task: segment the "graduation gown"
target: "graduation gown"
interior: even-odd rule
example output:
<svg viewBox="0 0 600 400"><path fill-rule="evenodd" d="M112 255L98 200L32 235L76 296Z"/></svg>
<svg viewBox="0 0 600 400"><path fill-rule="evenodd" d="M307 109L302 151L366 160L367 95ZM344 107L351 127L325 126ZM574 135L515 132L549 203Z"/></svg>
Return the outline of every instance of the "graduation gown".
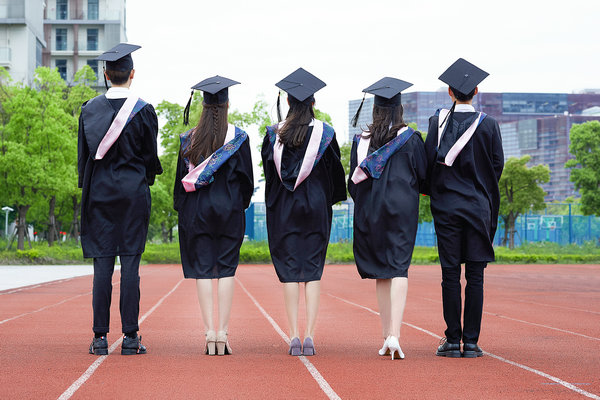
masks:
<svg viewBox="0 0 600 400"><path fill-rule="evenodd" d="M140 254L144 251L150 215L151 201L149 186L154 183L155 176L163 173L157 153L157 140L158 126L156 114L152 105L146 103L125 126L119 137L102 159L93 160L99 145L116 115L125 102L125 98L109 99L104 95L100 95L83 104L79 121L78 144L78 168L79 178L78 185L82 190L81 217L81 239L84 257L88 258Z"/></svg>
<svg viewBox="0 0 600 400"><path fill-rule="evenodd" d="M485 116L451 166L442 165L443 157L438 154L438 136L439 116L435 115L430 118L425 147L429 165L428 174L428 189L431 199L431 211L433 215L440 259L442 267L452 267L468 261L490 262L494 260L493 239L496 232L500 198L498 184L503 168L504 160L500 130L497 121L489 116ZM469 126L480 114L475 112L455 112L448 122L452 130L447 129L448 136L445 143L443 135L440 145L443 155L461 137Z"/></svg>
<svg viewBox="0 0 600 400"><path fill-rule="evenodd" d="M314 127L310 125L303 146L295 148L284 146L281 155L281 179L277 171L274 159L275 132L278 126L268 127L261 153L266 183L265 200L269 247L273 263L280 282L304 282L320 280L323 271L330 234L332 217L332 205L346 199L345 174L340 159L340 150L332 128L324 124L323 135L329 135L331 140L323 150L320 157L306 178L294 188ZM314 120L315 124L322 122Z"/></svg>
<svg viewBox="0 0 600 400"><path fill-rule="evenodd" d="M239 251L245 234L245 210L249 205L254 190L253 169L248 136L241 130L230 124L230 129L235 129L235 136L239 143L227 142L211 156L211 160L206 168L223 157L228 159L214 171L200 178L193 191L186 191L181 180L189 173L189 161L181 156L183 148L189 144L189 131L181 135L181 147L178 159L174 190L174 207L178 212L178 223L181 260L185 278L200 279L215 279L234 276L239 260ZM234 151L226 152L229 147Z"/></svg>
<svg viewBox="0 0 600 400"><path fill-rule="evenodd" d="M385 163L375 157L386 150L386 146L393 146L392 141L400 139L400 135L380 148L378 154L372 154L376 149L369 145L368 154L373 156L377 168L381 174L376 178L370 176L357 184L353 182L352 176L358 165L358 145L361 135L357 135L353 141L351 156L350 178L348 182L349 192L355 203L354 210L354 237L353 246L355 261L361 278L388 279L396 277L406 277L411 260L418 226L419 204L419 193L425 184L427 164L423 140L419 132L414 132L406 142L391 154Z"/></svg>

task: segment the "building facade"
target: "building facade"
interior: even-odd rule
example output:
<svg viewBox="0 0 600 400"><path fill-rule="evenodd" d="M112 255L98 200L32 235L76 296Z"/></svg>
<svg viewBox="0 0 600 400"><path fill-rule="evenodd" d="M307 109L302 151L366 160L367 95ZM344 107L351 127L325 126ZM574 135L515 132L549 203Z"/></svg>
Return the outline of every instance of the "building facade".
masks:
<svg viewBox="0 0 600 400"><path fill-rule="evenodd" d="M594 120L600 120L600 90L587 90L582 93L567 94L563 93L480 93L473 98L473 105L477 111L481 111L493 117L499 122L502 135L505 158L531 155L530 165L544 164L550 168L550 182L542 186L547 193L546 201L562 201L571 196L578 197L573 184L569 179L571 170L563 168L566 161L572 157L569 152L569 135L572 125ZM415 122L420 131L427 133L429 117L435 113L438 108L451 108L451 101L446 90L435 92L415 92L402 94L402 102L404 109L404 120L408 123ZM366 126L371 120L372 98L369 109L364 106L361 115L361 123ZM356 110L361 100L350 100L349 109ZM355 113L349 111L349 121ZM353 127L348 128L352 135Z"/></svg>
<svg viewBox="0 0 600 400"><path fill-rule="evenodd" d="M0 66L5 68L9 73L13 81L20 82L26 85L32 85L35 68L42 65L42 56L43 48L47 45L43 33L43 20L44 4L42 0L0 0Z"/></svg>
<svg viewBox="0 0 600 400"><path fill-rule="evenodd" d="M57 69L61 75L67 82L71 82L75 73L87 64L95 71L98 78L98 87L103 89L102 66L94 58L121 42L126 42L126 4L125 0L47 0L46 7L44 11L44 37L47 44L43 51L42 60L43 65Z"/></svg>

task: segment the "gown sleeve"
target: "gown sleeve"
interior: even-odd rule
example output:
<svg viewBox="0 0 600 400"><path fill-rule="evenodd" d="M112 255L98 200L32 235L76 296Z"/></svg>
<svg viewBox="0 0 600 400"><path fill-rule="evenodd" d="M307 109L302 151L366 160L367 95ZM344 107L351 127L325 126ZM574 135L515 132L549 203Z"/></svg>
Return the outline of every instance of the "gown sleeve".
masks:
<svg viewBox="0 0 600 400"><path fill-rule="evenodd" d="M431 185L432 173L436 158L437 137L438 131L437 122L438 124L438 117L432 116L429 121L429 127L427 136L425 142L425 153L427 165L427 170L425 182L424 187L421 188L421 193L425 194L430 195L431 191Z"/></svg>
<svg viewBox="0 0 600 400"><path fill-rule="evenodd" d="M268 133L267 133L264 138L261 150L261 157L263 165L264 174L265 182L265 198L270 192L270 188L272 184L274 178L277 173L274 169L274 165L272 162L272 154L270 141Z"/></svg>
<svg viewBox="0 0 600 400"><path fill-rule="evenodd" d="M185 190L181 181L185 176L187 172L186 169L185 164L181 156L181 148L178 155L173 194L173 206L176 211L179 211L182 199L185 194Z"/></svg>
<svg viewBox="0 0 600 400"><path fill-rule="evenodd" d="M79 118L78 139L78 187L81 188L83 187L83 182L86 163L89 156L89 151L87 143L85 139L84 126L81 114Z"/></svg>
<svg viewBox="0 0 600 400"><path fill-rule="evenodd" d="M332 205L336 203L347 199L346 192L345 173L341 161L340 162L341 155L338 143L337 143L335 133L327 150L330 150L330 161L328 166L329 170L329 173L333 189Z"/></svg>
<svg viewBox="0 0 600 400"><path fill-rule="evenodd" d="M249 142L249 136L243 143L238 151L239 158L236 169L237 174L241 182L241 186L244 205L244 208L248 208L254 189L253 167Z"/></svg>
<svg viewBox="0 0 600 400"><path fill-rule="evenodd" d="M350 157L350 167L348 179L348 191L351 197L355 200L356 188L356 184L352 180L352 176L357 166L357 143L353 139L352 146Z"/></svg>
<svg viewBox="0 0 600 400"><path fill-rule="evenodd" d="M142 146L143 153L142 157L146 168L146 178L149 185L153 185L156 175L162 174L163 170L158 156L157 147L158 123L156 114L152 105L148 104L144 109L144 113L142 116L144 134L144 138Z"/></svg>
<svg viewBox="0 0 600 400"><path fill-rule="evenodd" d="M427 175L428 165L427 156L425 150L425 145L421 136L420 132L415 132L415 137L413 141L414 145L413 154L414 166L416 173L419 186L419 193L426 193Z"/></svg>
<svg viewBox="0 0 600 400"><path fill-rule="evenodd" d="M492 148L493 166L497 181L499 181L503 170L504 162L504 155L500 130L499 126L497 122L495 122L492 132Z"/></svg>

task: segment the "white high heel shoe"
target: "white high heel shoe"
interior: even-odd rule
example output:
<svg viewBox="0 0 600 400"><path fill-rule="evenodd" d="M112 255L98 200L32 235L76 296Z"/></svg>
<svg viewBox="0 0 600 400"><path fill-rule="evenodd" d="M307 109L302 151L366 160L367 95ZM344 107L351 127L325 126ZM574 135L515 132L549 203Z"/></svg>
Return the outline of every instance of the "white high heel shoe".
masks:
<svg viewBox="0 0 600 400"><path fill-rule="evenodd" d="M389 343L389 335L388 338L386 338L382 347L378 352L380 356L385 356L390 354Z"/></svg>
<svg viewBox="0 0 600 400"><path fill-rule="evenodd" d="M390 336L386 340L388 343L389 352L391 353L391 357L393 361L396 353L398 354L398 358L400 359L404 359L405 357L404 353L403 353L399 344L398 338L394 336Z"/></svg>

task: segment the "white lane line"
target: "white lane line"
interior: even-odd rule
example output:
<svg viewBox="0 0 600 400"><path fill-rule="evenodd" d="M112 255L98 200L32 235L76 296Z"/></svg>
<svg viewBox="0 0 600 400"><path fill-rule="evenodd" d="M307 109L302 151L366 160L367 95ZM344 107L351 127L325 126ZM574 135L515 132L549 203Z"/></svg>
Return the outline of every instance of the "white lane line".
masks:
<svg viewBox="0 0 600 400"><path fill-rule="evenodd" d="M598 314L600 315L600 312L589 310L571 307L562 306L536 302L523 300L514 300L513 298L514 301L532 304L558 308L572 310L589 313Z"/></svg>
<svg viewBox="0 0 600 400"><path fill-rule="evenodd" d="M552 381L560 385L577 393L592 399L600 400L600 396L586 391L578 387L571 383L564 381L559 378L553 376L538 370L516 362L512 361L491 353L484 351L485 354L498 360L536 374ZM328 295L341 301L366 310L376 315L379 315L379 313L369 308L328 293ZM416 329L438 339L441 339L441 337L427 330L408 323L403 322L403 324Z"/></svg>
<svg viewBox="0 0 600 400"><path fill-rule="evenodd" d="M70 297L59 302L40 308L36 310L24 313L4 320L0 321L0 325L7 322L26 316L40 312L45 310L65 303L76 298L92 294L92 290L88 292L84 293ZM113 282L112 284L114 288L114 286L118 286L121 282Z"/></svg>
<svg viewBox="0 0 600 400"><path fill-rule="evenodd" d="M68 388L62 393L58 400L65 400L70 399L73 395L93 374L101 364L105 361L108 356L99 356L77 380ZM182 279L166 294L149 310L138 320L139 325L162 304L164 300L176 290L183 281ZM111 345L108 351L109 355L120 345L123 339L122 336Z"/></svg>
<svg viewBox="0 0 600 400"><path fill-rule="evenodd" d="M38 284L31 286L27 286L20 288L1 292L0 291L0 295L4 295L11 294L22 291L27 290L33 289L54 284L68 281L81 276L76 276L78 277L74 277L63 279ZM81 275L84 276L90 276L88 275Z"/></svg>
<svg viewBox="0 0 600 400"><path fill-rule="evenodd" d="M497 317L529 325L541 327L565 333L582 337L593 340L600 341L600 338L590 336L576 332L558 328L547 325L532 322L514 318L495 313L489 312L484 310L483 313ZM421 297L422 299L441 304L441 302L437 300Z"/></svg>
<svg viewBox="0 0 600 400"><path fill-rule="evenodd" d="M313 364L304 356L300 356L298 357L318 384L319 386L329 399L341 400L341 399ZM270 323L276 331L289 346L290 340L280 327L251 294L240 281L237 276L235 279L243 290L253 302L262 314Z"/></svg>

